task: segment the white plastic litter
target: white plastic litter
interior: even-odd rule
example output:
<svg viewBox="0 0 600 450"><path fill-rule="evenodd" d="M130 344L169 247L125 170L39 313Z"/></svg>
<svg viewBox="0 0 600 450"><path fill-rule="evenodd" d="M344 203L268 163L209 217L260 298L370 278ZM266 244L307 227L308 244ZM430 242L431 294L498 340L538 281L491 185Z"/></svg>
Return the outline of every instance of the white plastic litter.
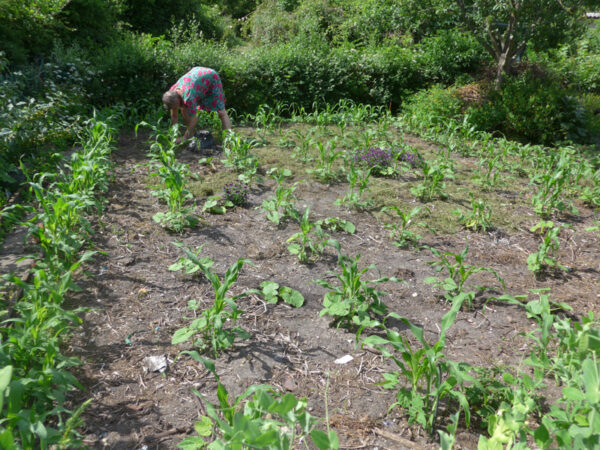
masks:
<svg viewBox="0 0 600 450"><path fill-rule="evenodd" d="M335 360L334 363L337 364L346 364L354 359L351 355L346 355L342 357Z"/></svg>
<svg viewBox="0 0 600 450"><path fill-rule="evenodd" d="M163 373L167 368L167 359L165 355L160 355L158 356L153 356L145 357L142 362L145 369L150 372L158 372Z"/></svg>

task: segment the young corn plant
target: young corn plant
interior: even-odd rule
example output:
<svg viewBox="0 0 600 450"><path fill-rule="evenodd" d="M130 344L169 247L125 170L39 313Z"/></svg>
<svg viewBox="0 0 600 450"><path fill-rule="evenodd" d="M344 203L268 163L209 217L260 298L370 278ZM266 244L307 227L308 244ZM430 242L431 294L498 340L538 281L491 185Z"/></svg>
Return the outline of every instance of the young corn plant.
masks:
<svg viewBox="0 0 600 450"><path fill-rule="evenodd" d="M39 211L33 218L28 221L29 235L37 241L43 252L45 263L51 266L60 266L69 267L77 256L77 252L81 249L85 242L82 236L86 237L92 234L92 229L90 223L82 213L95 204L88 195L61 192L55 184L44 189L43 185L45 176L43 173L39 178L39 182L30 182L30 189L34 194L39 206Z"/></svg>
<svg viewBox="0 0 600 450"><path fill-rule="evenodd" d="M210 351L216 359L221 351L233 346L235 338L246 339L251 336L235 323L243 312L236 304L236 300L247 293L243 293L232 297L227 296L228 291L236 280L242 267L248 261L244 259L238 259L236 263L229 267L222 280L204 264L199 267L212 285L215 299L210 307L199 312L203 302L196 300L191 300L188 304L188 309L195 313L189 325L177 330L172 337L172 345L176 345L192 339L193 345L202 352Z"/></svg>
<svg viewBox="0 0 600 450"><path fill-rule="evenodd" d="M289 244L287 248L290 253L297 256L301 263L306 263L316 260L322 255L329 237L323 231L321 227L315 223L311 223L309 219L310 207L307 206L300 221L300 231L292 235L287 241Z"/></svg>
<svg viewBox="0 0 600 450"><path fill-rule="evenodd" d="M436 274L446 270L448 276L444 279L440 279L436 277L429 277L424 280L425 283L433 285L445 291L444 298L451 302L458 297L466 299L467 308L471 308L476 295L476 291L465 291L465 283L471 275L481 272L487 272L493 275L501 284L503 289L505 288L505 282L494 269L489 268L474 266L465 263L468 250L468 245L462 252L457 254L450 252L442 252L430 247L431 253L439 259L426 263L435 269ZM481 286L473 286L478 292L486 289Z"/></svg>
<svg viewBox="0 0 600 450"><path fill-rule="evenodd" d="M368 187L370 179L371 171L370 169L363 170L358 168L351 162L347 174L347 178L349 185L347 194L343 198L335 200L334 204L340 206L345 205L350 209L354 208L359 209L369 208L373 203L372 201L362 201L363 193ZM355 191L357 187L359 191Z"/></svg>
<svg viewBox="0 0 600 450"><path fill-rule="evenodd" d="M398 223L392 223L384 222L384 226L390 233L390 239L392 239L394 245L400 248L404 248L410 246L410 245L417 246L422 237L409 229L414 223L413 219L424 209L430 214L430 209L418 206L409 211L405 212L397 206L393 205L382 208L381 213L385 213L393 210L400 222ZM425 223L420 222L416 224L417 226L427 228L431 230Z"/></svg>
<svg viewBox="0 0 600 450"><path fill-rule="evenodd" d="M288 169L282 169L272 168L267 172L269 176L277 182L277 185L274 196L264 200L260 208L267 212L267 218L274 223L278 225L285 219L300 220L300 215L295 206L296 198L294 194L299 182L295 182L293 185L286 187L282 184L285 178L291 176L291 171Z"/></svg>
<svg viewBox="0 0 600 450"><path fill-rule="evenodd" d="M310 155L310 148L314 145L314 141L313 136L314 130L310 129L305 133L298 129L293 129L293 134L295 135L299 142L294 149L293 158L298 158L301 162L306 163L310 162L314 159Z"/></svg>
<svg viewBox="0 0 600 450"><path fill-rule="evenodd" d="M550 269L559 269L565 271L570 270L565 266L561 265L553 256L559 250L560 246L559 235L561 230L568 227L564 225L554 226L553 221L542 221L530 229L531 232L540 232L544 235L537 251L529 255L527 259L528 268L534 275L537 278Z"/></svg>
<svg viewBox="0 0 600 450"><path fill-rule="evenodd" d="M149 149L149 154L156 170L151 176L160 177L163 186L157 190L157 196L165 201L170 209L166 212L160 212L153 215L153 220L171 231L180 232L185 228L197 225L198 221L197 217L193 214L194 207L184 207L184 202L193 198L192 194L185 188L185 178L190 172L186 165L177 162L175 154L177 127L172 127L166 134L155 126L154 131L154 140Z"/></svg>
<svg viewBox="0 0 600 450"><path fill-rule="evenodd" d="M376 270L376 266L372 265L362 269L357 266L361 255L351 258L342 254L338 242L332 243L338 249L338 263L341 273L333 274L339 283L333 284L325 280L318 280L314 282L328 290L323 299L323 308L320 312L320 316L328 315L333 316L333 323L338 327L349 327L353 325L359 327L360 332L364 327L379 326L380 324L376 317L387 315L387 307L382 300L385 293L376 289L377 285L390 281L400 281L393 277L381 277L374 280L366 280L362 277L370 270Z"/></svg>
<svg viewBox="0 0 600 450"><path fill-rule="evenodd" d="M214 374L217 380L217 391L218 405L212 404L197 390L192 391L205 403L207 415L203 417L193 425L197 435L186 438L177 447L186 450L196 450L207 448L215 450L255 448L279 450L291 450L299 447L302 441L305 445L309 438L318 449L329 449L336 450L340 447L337 434L329 429L325 432L316 427L320 421L308 413L306 398L297 399L292 393L282 394L267 385L253 385L238 397L232 398L217 374L213 363L203 358L195 352L188 352L193 359L203 363L206 368ZM212 442L208 444L204 439L213 436Z"/></svg>
<svg viewBox="0 0 600 450"><path fill-rule="evenodd" d="M497 186L499 182L500 174L498 169L499 161L502 156L500 152L487 158L483 158L479 163L479 169L478 182L482 187L483 190L488 191Z"/></svg>
<svg viewBox="0 0 600 450"><path fill-rule="evenodd" d="M483 199L475 199L474 195L470 192L469 194L471 199L471 210L464 213L457 209L452 212L458 216L459 222L467 229L485 232L487 230L492 228L491 221L491 217L492 211L490 206L486 204Z"/></svg>
<svg viewBox="0 0 600 450"><path fill-rule="evenodd" d="M421 165L423 173L423 179L421 183L410 189L411 193L421 200L421 201L428 202L435 198L439 198L443 199L447 198L444 180L450 179L454 179L454 173L450 164L443 161L437 161L430 165L424 160Z"/></svg>
<svg viewBox="0 0 600 450"><path fill-rule="evenodd" d="M268 105L262 104L259 107L257 112L254 116L254 120L257 134L260 140L260 145L267 145L268 141L267 136L272 130L274 126L275 121L278 117L276 113Z"/></svg>
<svg viewBox="0 0 600 450"><path fill-rule="evenodd" d="M8 306L5 298L0 298L5 308L0 314L0 421L0 446L4 448L77 448L81 446L76 429L80 423L79 418L89 401L70 411L66 399L68 393L82 387L70 371L81 362L77 358L61 353L67 340L70 330L81 323L80 315L86 312L87 308L79 308L71 311L63 309L64 300L69 293L78 289L73 278L94 255L93 251L80 252L88 242L90 230L85 214L94 213L93 208L103 202L94 198L107 185L110 175L104 166L107 162L105 158L111 147L111 132L101 135L106 142L97 143L103 150L95 152L92 148L94 126L89 131L91 139L82 139L82 156L73 157L75 169L68 165L54 174L42 174L28 180L37 202L38 212L32 206L25 211L33 215L29 223L32 235L36 238L34 260L27 279L5 274L2 279L10 289L18 289L22 294Z"/></svg>
<svg viewBox="0 0 600 450"><path fill-rule="evenodd" d="M342 155L343 151L336 151L337 142L335 140L331 140L325 145L321 142L317 142L317 147L319 154L319 158L316 162L315 168L307 169L307 173L314 175L319 181L329 183L338 179L339 174L338 171L334 170L334 164Z"/></svg>
<svg viewBox="0 0 600 450"><path fill-rule="evenodd" d="M223 135L223 151L226 159L222 160L225 166L234 168L240 173L252 172L253 168L255 170L258 163L257 156L251 153L252 149L258 146L256 141L247 139L231 130L226 130Z"/></svg>
<svg viewBox="0 0 600 450"><path fill-rule="evenodd" d="M110 156L112 149L110 143L113 139L112 135L113 131L108 124L94 119L90 119L86 133L80 136L82 143L82 149L72 154L68 167L70 174L68 186L64 190L73 193L86 193L91 195L94 192L106 192L110 178L110 172L113 166Z"/></svg>
<svg viewBox="0 0 600 450"><path fill-rule="evenodd" d="M594 173L587 177L590 183L582 187L580 193L579 198L588 205L592 207L600 207L600 169L597 169Z"/></svg>
<svg viewBox="0 0 600 450"><path fill-rule="evenodd" d="M476 380L469 374L472 368L468 364L451 362L445 357L446 332L453 324L465 298L455 298L450 310L442 317L438 341L432 345L425 341L423 329L415 325L407 319L393 314L393 316L407 325L410 331L422 347L418 349L412 347L410 341L395 330L386 329L386 338L375 335L363 339L362 345L379 348L383 356L392 360L397 367L397 371L383 374L384 380L381 384L386 389L396 389L401 386L396 393L396 401L390 406L390 410L397 406L401 407L408 413L409 423L418 423L431 435L435 430L440 402L445 399L454 400L459 406L457 413L464 412L467 428L470 422L470 407L463 387L466 382L472 383ZM403 379L407 381L409 387L405 387Z"/></svg>
<svg viewBox="0 0 600 450"><path fill-rule="evenodd" d="M548 158L548 165L541 170L535 172L531 179L532 184L537 185L538 191L532 197L532 204L536 213L542 218L547 218L556 212L562 213L566 210L573 214L579 213L570 200L565 199L565 192L569 189L569 185L575 181L573 178L573 166L574 162L568 149L563 149L561 153L557 156L552 158Z"/></svg>

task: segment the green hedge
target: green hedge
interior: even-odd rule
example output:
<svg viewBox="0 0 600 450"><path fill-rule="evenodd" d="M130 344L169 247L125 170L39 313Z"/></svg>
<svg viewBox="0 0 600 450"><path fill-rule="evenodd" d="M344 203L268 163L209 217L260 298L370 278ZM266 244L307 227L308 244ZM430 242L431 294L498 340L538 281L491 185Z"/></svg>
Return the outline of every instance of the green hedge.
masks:
<svg viewBox="0 0 600 450"><path fill-rule="evenodd" d="M229 49L221 44L210 43L199 39L175 45L163 39L144 35L128 34L95 55L93 63L99 74L89 87L93 104L111 104L118 101L133 103L143 99L159 99L162 92L193 66L211 67L219 72L223 80L228 107L241 113L254 112L260 104L285 103L310 108L315 104L336 103L341 99L349 99L361 103L399 107L407 95L436 81L445 81L466 70L471 70L482 63L481 53L476 50L465 51L472 42L463 41L448 48L448 39L431 41L434 45L408 48L397 45L362 49L284 44L254 48Z"/></svg>

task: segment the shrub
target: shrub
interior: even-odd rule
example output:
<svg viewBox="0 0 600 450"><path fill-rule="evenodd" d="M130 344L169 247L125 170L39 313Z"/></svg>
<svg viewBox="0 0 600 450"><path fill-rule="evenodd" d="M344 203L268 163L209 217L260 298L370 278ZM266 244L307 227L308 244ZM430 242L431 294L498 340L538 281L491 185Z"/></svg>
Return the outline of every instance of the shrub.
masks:
<svg viewBox="0 0 600 450"><path fill-rule="evenodd" d="M456 82L457 77L465 76L465 74L476 73L479 68L489 61L489 56L475 38L458 30L441 30L435 36L426 38L417 46L419 64L422 68L424 76L431 82L448 84Z"/></svg>
<svg viewBox="0 0 600 450"><path fill-rule="evenodd" d="M412 96L406 103L403 108L404 113L430 125L441 125L452 119L457 119L462 115L463 104L456 94L458 88L452 87L446 88L440 85L435 85L428 89L420 91Z"/></svg>
<svg viewBox="0 0 600 450"><path fill-rule="evenodd" d="M521 75L508 78L499 91L490 90L487 95L487 100L482 106L473 106L468 109L469 121L479 129L487 131L499 131L511 138L533 143L550 144L567 140L578 142L587 142L589 138L587 113L574 96L554 79L528 71Z"/></svg>
<svg viewBox="0 0 600 450"><path fill-rule="evenodd" d="M2 48L5 52L10 62L20 64L24 63L31 57L51 49L52 43L56 36L56 31L52 16L61 8L61 2L48 2L44 0L2 0L0 4L0 28L2 35Z"/></svg>
<svg viewBox="0 0 600 450"><path fill-rule="evenodd" d="M122 2L121 17L135 32L147 33L157 36L168 34L174 25L182 22L188 25L194 25L198 34L210 38L221 39L223 32L219 25L220 19L217 11L213 10L202 2L195 0L127 0Z"/></svg>
<svg viewBox="0 0 600 450"><path fill-rule="evenodd" d="M72 144L81 128L81 115L88 111L85 86L93 76L93 72L82 63L81 69L72 64L61 65L49 62L38 66L30 66L23 69L0 77L0 190L15 191L23 180L19 167L20 160L34 172L45 162L44 154L59 151Z"/></svg>

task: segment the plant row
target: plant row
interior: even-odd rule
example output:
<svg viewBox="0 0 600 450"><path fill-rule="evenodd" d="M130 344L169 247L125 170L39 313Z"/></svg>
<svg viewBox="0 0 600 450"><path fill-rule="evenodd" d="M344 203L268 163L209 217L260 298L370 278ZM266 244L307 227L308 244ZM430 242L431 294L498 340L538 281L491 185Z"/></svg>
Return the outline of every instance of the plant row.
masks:
<svg viewBox="0 0 600 450"><path fill-rule="evenodd" d="M78 359L63 352L63 345L71 330L81 323L80 315L86 308L67 310L62 305L70 293L78 291L75 280L95 252L90 250L91 218L103 212L104 196L110 182L112 165L110 155L114 145L113 130L107 123L90 118L80 135L81 148L76 150L52 172L38 173L28 178L28 185L34 200L31 205L22 206L28 219L22 224L28 227L28 242L32 253L28 257L32 261L28 274L21 277L11 274L3 274L2 281L7 289L13 287L23 292L18 299L1 298L0 352L0 442L2 449L45 448L56 445L62 448L77 446L79 442L77 428L80 424L80 415L91 400L75 406L67 397L71 391L83 388L70 371L80 363ZM27 168L22 167L24 173L28 174Z"/></svg>

